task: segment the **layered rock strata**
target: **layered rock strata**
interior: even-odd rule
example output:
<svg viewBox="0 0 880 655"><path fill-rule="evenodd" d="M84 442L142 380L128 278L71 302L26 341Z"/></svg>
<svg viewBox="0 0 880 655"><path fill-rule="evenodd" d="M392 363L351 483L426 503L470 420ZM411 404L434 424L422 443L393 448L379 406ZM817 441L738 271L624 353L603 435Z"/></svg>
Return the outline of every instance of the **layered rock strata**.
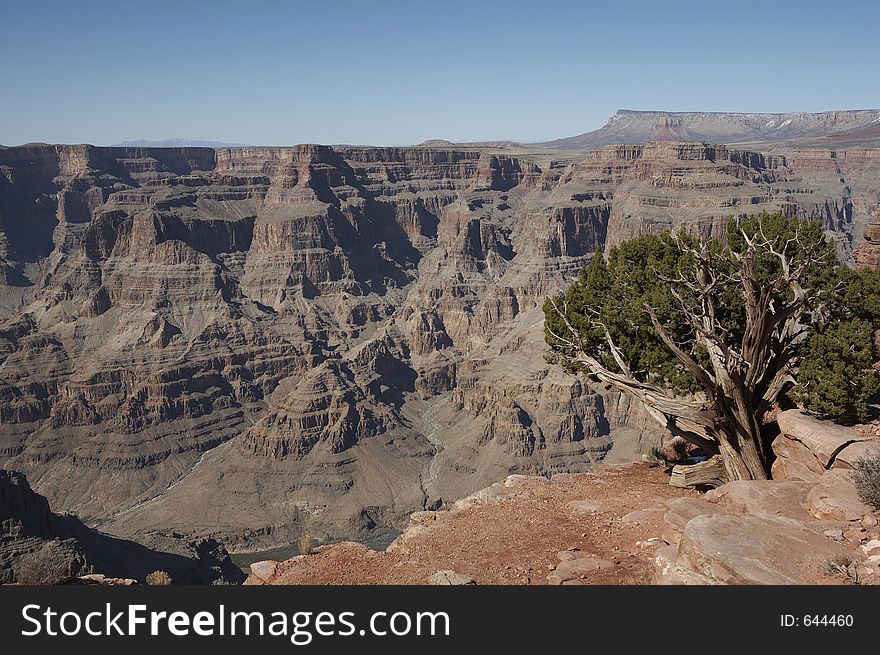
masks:
<svg viewBox="0 0 880 655"><path fill-rule="evenodd" d="M617 394L595 389L545 363L541 307L544 297L565 287L594 253L643 232L683 228L701 234L720 234L727 219L766 210L821 219L846 258L877 203L874 151L766 155L701 142L611 147L572 158L538 152L446 147L372 148L304 145L287 148L98 148L90 146L33 146L0 149L0 464L27 472L33 486L57 507L124 536L172 528L182 533L221 537L240 549L287 544L301 534L349 537L402 528L412 510L437 507L513 473L543 474L584 470L602 458L617 462L637 456L656 435L644 413Z"/></svg>

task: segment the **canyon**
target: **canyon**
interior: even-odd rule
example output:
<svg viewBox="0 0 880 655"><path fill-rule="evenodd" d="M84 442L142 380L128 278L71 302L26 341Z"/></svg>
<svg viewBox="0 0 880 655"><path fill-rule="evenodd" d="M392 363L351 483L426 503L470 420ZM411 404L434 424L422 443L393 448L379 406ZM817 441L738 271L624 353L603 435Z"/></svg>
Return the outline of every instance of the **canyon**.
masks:
<svg viewBox="0 0 880 655"><path fill-rule="evenodd" d="M844 260L874 261L879 219L871 219L880 202L880 146L747 148L697 141L652 141L577 152L549 147L432 145L399 148L304 145L290 147L172 148L35 145L0 148L0 466L21 471L56 511L74 512L88 525L122 538L167 534L217 539L235 551L283 546L306 534L322 540L398 534L417 510L435 510L512 474L584 473L596 463L635 460L659 435L649 417L628 399L568 374L545 361L542 301L567 286L590 257L640 233L682 228L702 236L721 235L728 219L766 211L819 219Z"/></svg>

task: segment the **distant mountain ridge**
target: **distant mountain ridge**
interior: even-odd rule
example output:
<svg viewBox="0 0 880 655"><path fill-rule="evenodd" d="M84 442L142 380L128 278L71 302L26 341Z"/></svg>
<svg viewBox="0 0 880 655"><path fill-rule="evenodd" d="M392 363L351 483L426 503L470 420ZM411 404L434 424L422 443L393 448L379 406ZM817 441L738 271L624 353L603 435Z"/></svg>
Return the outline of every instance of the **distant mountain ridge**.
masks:
<svg viewBox="0 0 880 655"><path fill-rule="evenodd" d="M198 140L179 138L174 139L156 140L141 139L122 142L114 144L111 147L205 147L214 148L237 147L244 147L250 144L219 142L221 141Z"/></svg>
<svg viewBox="0 0 880 655"><path fill-rule="evenodd" d="M585 150L613 144L642 143L655 140L666 141L704 141L729 144L777 144L789 142L814 145L826 142L855 143L880 140L880 109L833 111L814 113L801 112L781 113L677 112L653 111L640 111L621 109L601 129L574 136L536 145L567 150Z"/></svg>

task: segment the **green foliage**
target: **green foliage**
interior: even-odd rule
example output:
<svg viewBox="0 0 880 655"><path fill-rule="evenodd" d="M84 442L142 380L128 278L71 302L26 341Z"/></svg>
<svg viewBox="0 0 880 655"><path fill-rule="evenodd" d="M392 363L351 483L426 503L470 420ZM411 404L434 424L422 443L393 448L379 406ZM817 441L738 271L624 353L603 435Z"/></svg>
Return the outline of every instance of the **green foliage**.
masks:
<svg viewBox="0 0 880 655"><path fill-rule="evenodd" d="M793 268L801 268L801 285L811 291L810 304L814 306L830 299L839 278L835 252L832 244L826 241L821 222L786 217L781 214L770 214L766 213L748 217L738 222L733 220L728 223L727 239L731 253L741 254L748 250L744 234L753 237L764 237L773 244L774 250L780 251L785 247ZM765 284L779 274L781 266L779 258L765 249L756 249L755 262L759 280ZM780 294L781 301L791 301L791 291L785 287Z"/></svg>
<svg viewBox="0 0 880 655"><path fill-rule="evenodd" d="M652 466L662 466L666 467L670 465L664 449L658 446L653 446L648 449L644 453L651 465Z"/></svg>
<svg viewBox="0 0 880 655"><path fill-rule="evenodd" d="M836 309L841 318L858 318L872 322L875 328L880 328L880 276L880 269L864 269L857 271L847 267L842 267L839 271L839 286L845 290L838 297L839 303Z"/></svg>
<svg viewBox="0 0 880 655"><path fill-rule="evenodd" d="M598 252L582 271L580 277L562 297L544 301L546 340L562 358L565 365L572 371L581 368L573 360L574 350L553 336L568 334L563 320L554 310L553 303L566 310L565 315L579 333L581 347L610 369L617 369L613 354L607 341L603 325L607 327L610 335L637 380L667 386L681 393L697 390L696 380L675 359L656 333L646 309L646 303L654 307L658 316L678 341L693 342L693 332L677 311L670 287L663 280L676 276L687 263L686 258L668 233L659 236L647 235L625 242L611 250L607 263Z"/></svg>
<svg viewBox="0 0 880 655"><path fill-rule="evenodd" d="M659 337L645 308L653 307L659 321L681 348L702 365L707 365L707 356L672 292L671 280L693 273L694 259L687 249L698 247L698 239L682 231L674 239L670 233L640 236L611 249L607 261L597 253L575 283L560 297L548 300L544 303L546 340L569 371L584 370L574 359L574 349L556 337L568 333L562 319L554 309L554 304L562 309L579 336L581 348L610 370L618 370L601 324L605 325L636 380L655 384L680 394L697 391L699 387L692 374L683 367ZM727 341L738 349L746 323L745 301L741 284L733 277L735 256L746 252L747 244L740 230L751 238L766 237L779 251L798 234L801 245L789 243L788 250L793 265L803 267L802 285L810 289L809 304L816 305L831 296L835 281L833 248L825 242L820 223L764 214L738 222L730 221L726 245L713 237L707 241L711 271L720 278L714 290L716 320L724 328ZM779 275L780 260L770 253L760 252L754 262L760 281L768 281ZM779 290L779 301L790 300L791 291L785 288ZM687 295L687 289L678 285L679 292Z"/></svg>
<svg viewBox="0 0 880 655"><path fill-rule="evenodd" d="M854 270L848 267L840 267L836 272L835 295L828 307L822 322L817 325L806 346L798 377L798 386L791 395L793 399L810 412L843 424L852 424L867 419L868 400L880 389L880 377L873 367L879 356L874 337L876 330L880 329L880 270L872 269Z"/></svg>
<svg viewBox="0 0 880 655"><path fill-rule="evenodd" d="M874 336L874 327L870 321L856 318L819 326L809 339L806 352L798 373L798 385L792 394L794 400L810 411L843 424L852 424L867 419L868 399L880 389L880 379L872 367L877 358Z"/></svg>
<svg viewBox="0 0 880 655"><path fill-rule="evenodd" d="M794 299L794 292L785 279L779 253L784 251L790 270L806 293L801 337L776 333L771 337L769 357L784 357L799 375L793 398L809 411L849 424L866 417L868 399L880 386L872 365L878 358L872 332L880 327L880 271L857 271L838 265L833 246L825 240L820 222L767 214L729 222L725 243L713 238L704 241L707 264L698 267L694 253L702 243L687 233L640 236L611 249L606 260L597 252L577 280L563 295L545 300L545 337L557 360L570 371L591 372L577 356L579 350L612 371L621 372L609 341L614 343L631 379L651 383L680 396L700 389L696 379L659 337L647 308L651 306L660 324L679 348L710 372L708 357L684 308L700 308L699 292L684 282L699 274L713 278L712 293L714 317L726 346L734 353L743 351L748 299L738 273L745 266L754 271L760 293L770 292L772 315ZM765 389L760 386L747 392L759 401ZM578 333L574 339L556 308Z"/></svg>

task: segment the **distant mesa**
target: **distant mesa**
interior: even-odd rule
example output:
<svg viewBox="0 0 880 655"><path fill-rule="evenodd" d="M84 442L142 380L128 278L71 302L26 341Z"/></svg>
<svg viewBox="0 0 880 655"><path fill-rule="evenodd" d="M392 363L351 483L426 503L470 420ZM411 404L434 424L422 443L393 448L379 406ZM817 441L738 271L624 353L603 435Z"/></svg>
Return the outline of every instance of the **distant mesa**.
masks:
<svg viewBox="0 0 880 655"><path fill-rule="evenodd" d="M854 145L877 141L880 137L880 110L854 110L813 113L802 112L780 113L684 112L638 111L621 109L600 129L575 136L534 145L564 150L589 150L607 145L643 143L656 140L669 141L700 141L733 145L768 145L827 146L830 140L837 146Z"/></svg>
<svg viewBox="0 0 880 655"><path fill-rule="evenodd" d="M507 140L499 141L473 141L455 142L444 139L429 139L418 144L418 147L467 147L499 149L505 149L522 148L528 147L519 142Z"/></svg>
<svg viewBox="0 0 880 655"><path fill-rule="evenodd" d="M114 144L112 147L202 147L214 148L245 147L250 144L222 142L218 141L198 140L179 138L174 139L156 140L141 139L122 142Z"/></svg>

